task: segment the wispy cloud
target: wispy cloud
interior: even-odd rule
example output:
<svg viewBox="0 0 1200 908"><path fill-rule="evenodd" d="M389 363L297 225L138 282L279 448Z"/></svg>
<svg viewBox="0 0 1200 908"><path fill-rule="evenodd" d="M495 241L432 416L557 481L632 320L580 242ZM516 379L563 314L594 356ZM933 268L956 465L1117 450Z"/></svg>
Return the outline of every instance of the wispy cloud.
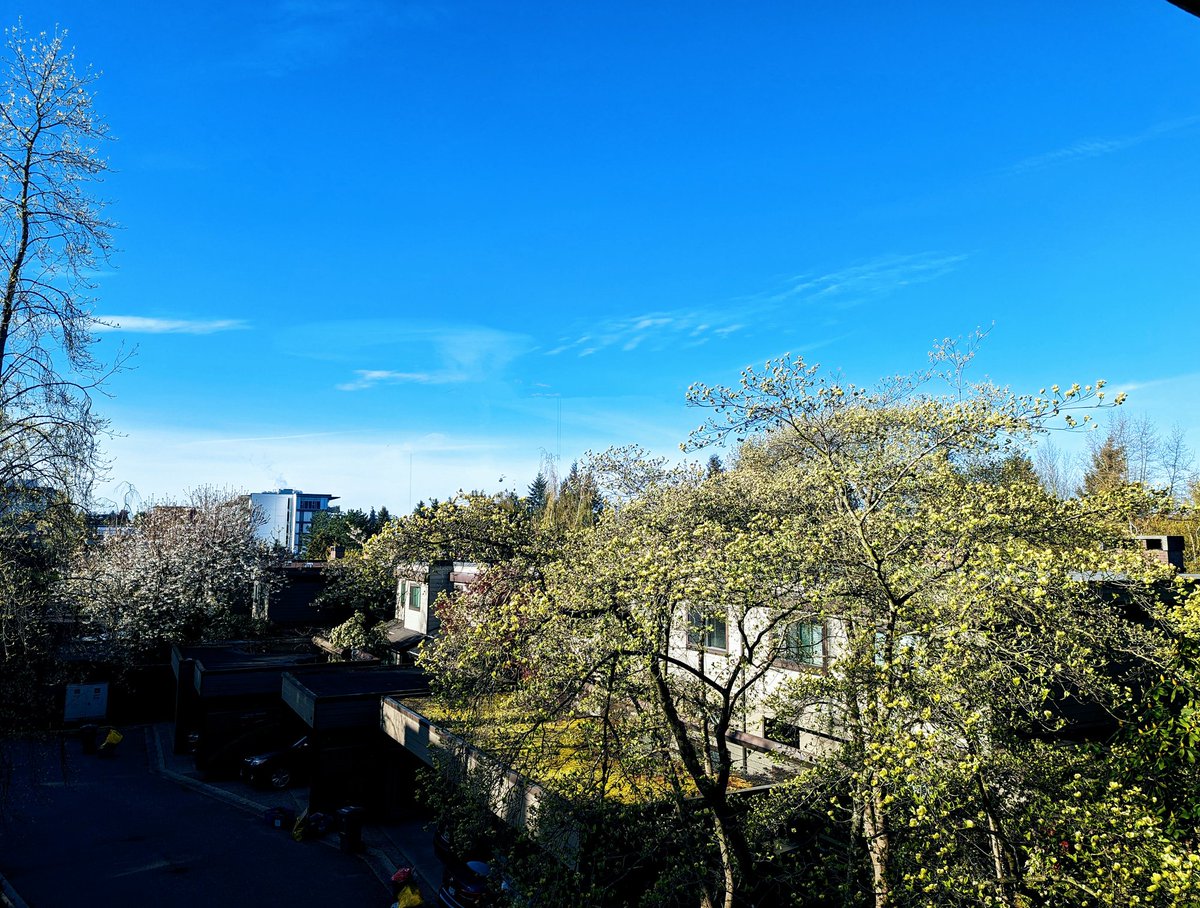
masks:
<svg viewBox="0 0 1200 908"><path fill-rule="evenodd" d="M938 252L927 252L918 254L881 256L866 262L823 274L801 274L790 278L782 289L750 299L750 304L760 300L759 308L797 307L845 310L888 295L903 288L930 282L949 274L968 257L964 254L950 254Z"/></svg>
<svg viewBox="0 0 1200 908"><path fill-rule="evenodd" d="M1110 385L1108 391L1131 393L1171 386L1191 384L1200 380L1200 372L1189 372L1180 374L1140 380L1125 381Z"/></svg>
<svg viewBox="0 0 1200 908"><path fill-rule="evenodd" d="M492 381L505 370L512 361L534 348L534 341L527 335L480 326L423 324L401 320L361 320L306 326L303 335L310 336L314 330L325 338L340 359L373 360L368 367L351 369L354 378L335 386L341 391L359 391L386 385L418 384L431 385ZM396 369L387 360L401 359L406 368Z"/></svg>
<svg viewBox="0 0 1200 908"><path fill-rule="evenodd" d="M247 329L249 325L244 320L236 319L206 320L188 320L126 315L97 315L94 330L101 332L148 333L153 334L181 334L204 335L227 331Z"/></svg>
<svg viewBox="0 0 1200 908"><path fill-rule="evenodd" d="M444 374L437 376L426 373L416 373L385 370L355 370L356 380L336 385L338 390L347 391L354 391L367 389L380 384L442 384L465 380L465 376L461 375Z"/></svg>
<svg viewBox="0 0 1200 908"><path fill-rule="evenodd" d="M1191 116L1152 125L1140 133L1126 136L1107 138L1086 138L1061 148L1026 158L1003 170L1008 174L1017 174L1078 160L1092 158L1122 151L1166 135L1184 130L1200 123L1200 116Z"/></svg>
<svg viewBox="0 0 1200 908"><path fill-rule="evenodd" d="M729 314L713 310L679 310L661 311L621 318L608 319L594 325L585 333L561 338L546 353L550 356L573 352L580 356L589 356L606 349L617 348L624 352L634 351L644 346L655 350L667 347L692 347L700 345L715 337L722 338L742 330L745 326L741 321L729 321Z"/></svg>
<svg viewBox="0 0 1200 908"><path fill-rule="evenodd" d="M966 259L967 255L930 252L907 255L886 255L832 272L800 274L787 279L768 291L704 308L663 310L601 321L572 336L561 338L546 355L574 353L582 358L610 348L630 352L643 347L662 349L666 347L694 346L750 330L774 330L804 309L809 318L816 312L839 312L884 297L903 288L933 281L951 272Z"/></svg>

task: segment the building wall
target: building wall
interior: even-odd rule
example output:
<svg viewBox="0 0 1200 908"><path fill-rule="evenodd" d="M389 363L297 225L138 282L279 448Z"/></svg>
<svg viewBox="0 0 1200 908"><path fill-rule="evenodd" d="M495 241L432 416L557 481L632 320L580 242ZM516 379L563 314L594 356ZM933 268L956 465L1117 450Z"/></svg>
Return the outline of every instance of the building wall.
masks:
<svg viewBox="0 0 1200 908"><path fill-rule="evenodd" d="M288 547L290 539L289 527L293 524L292 513L293 502L291 497L276 493L263 492L250 494L251 504L265 520L256 531L258 538L269 544L275 542Z"/></svg>
<svg viewBox="0 0 1200 908"><path fill-rule="evenodd" d="M303 544L304 537L310 528L313 516L320 511L337 510L329 505L337 496L321 493L306 493L291 489L281 489L274 492L251 493L250 502L263 516L266 522L257 530L257 537L267 543L278 543L293 554L298 554Z"/></svg>
<svg viewBox="0 0 1200 908"><path fill-rule="evenodd" d="M397 570L397 593L395 619L403 621L405 628L429 636L436 635L440 627L435 605L440 594L451 595L471 582L478 573L478 566L472 563L438 561L427 564L404 565Z"/></svg>
<svg viewBox="0 0 1200 908"><path fill-rule="evenodd" d="M395 618L403 622L405 628L424 635L429 634L429 592L427 580L425 575L406 574L398 578L396 609Z"/></svg>
<svg viewBox="0 0 1200 908"><path fill-rule="evenodd" d="M778 723L766 703L782 684L804 674L824 672L844 647L845 637L835 621L820 622L820 644L812 653L812 661L788 658L781 641L767 638L767 645L777 652L756 686L748 692L740 731L788 745L810 758L817 758L826 754L839 743L835 736L836 724L825 709L812 708ZM744 639L729 615L723 633L718 629L696 627L695 616L682 609L675 621L670 646L672 656L688 663L715 680L724 680L743 657L745 638L755 638L767 625L768 616L765 610L746 615ZM781 625L771 633L782 634L786 631Z"/></svg>

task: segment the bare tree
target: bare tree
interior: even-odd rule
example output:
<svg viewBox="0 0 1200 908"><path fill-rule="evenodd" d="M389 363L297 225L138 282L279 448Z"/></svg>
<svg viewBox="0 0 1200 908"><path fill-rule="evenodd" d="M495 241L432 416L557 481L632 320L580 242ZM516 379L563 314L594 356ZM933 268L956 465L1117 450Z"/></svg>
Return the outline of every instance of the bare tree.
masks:
<svg viewBox="0 0 1200 908"><path fill-rule="evenodd" d="M1194 469L1194 454L1186 442L1186 433L1183 427L1177 423L1164 438L1158 454L1163 487L1173 500L1177 501L1187 495L1190 484L1194 483L1196 476Z"/></svg>
<svg viewBox="0 0 1200 908"><path fill-rule="evenodd" d="M1037 444L1035 452L1035 470L1044 488L1056 497L1065 499L1071 497L1077 483L1076 472L1071 456L1048 440L1044 439Z"/></svg>
<svg viewBox="0 0 1200 908"><path fill-rule="evenodd" d="M1122 435L1128 458L1129 475L1130 481L1138 482L1147 487L1158 485L1157 471L1161 455L1161 440L1156 425L1144 414L1127 420L1123 412L1116 415L1121 422L1123 429Z"/></svg>
<svg viewBox="0 0 1200 908"><path fill-rule="evenodd" d="M98 150L109 134L106 124L94 113L91 87L98 75L89 68L76 71L73 51L64 45L65 32L30 35L19 25L6 31L6 58L0 65L0 256L4 292L0 309L0 488L36 484L85 495L98 466L97 436L108 425L94 413L92 395L124 359L104 365L92 355L96 322L90 311L91 275L96 265L109 259L113 223L103 215L104 205L89 193L92 184L101 180L109 166Z"/></svg>

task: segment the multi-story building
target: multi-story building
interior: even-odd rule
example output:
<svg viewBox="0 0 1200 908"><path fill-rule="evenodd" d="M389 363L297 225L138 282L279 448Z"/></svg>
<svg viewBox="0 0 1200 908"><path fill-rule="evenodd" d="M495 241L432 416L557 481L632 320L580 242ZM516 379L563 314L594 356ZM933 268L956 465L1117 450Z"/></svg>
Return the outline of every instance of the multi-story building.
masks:
<svg viewBox="0 0 1200 908"><path fill-rule="evenodd" d="M273 492L252 493L249 497L252 505L263 515L264 523L258 528L257 536L267 543L276 542L294 555L299 553L303 547L305 537L311 528L313 518L317 512L339 510L329 504L339 496L322 493L306 493L292 489L280 489Z"/></svg>

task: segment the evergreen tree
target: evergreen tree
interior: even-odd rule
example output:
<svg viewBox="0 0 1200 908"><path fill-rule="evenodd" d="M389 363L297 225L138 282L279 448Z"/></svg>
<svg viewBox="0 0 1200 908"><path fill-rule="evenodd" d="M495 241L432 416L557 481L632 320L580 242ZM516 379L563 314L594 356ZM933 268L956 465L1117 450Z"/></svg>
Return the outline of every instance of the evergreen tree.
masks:
<svg viewBox="0 0 1200 908"><path fill-rule="evenodd" d="M303 560L320 561L328 559L331 547L340 547L345 552L357 551L361 549L363 542L373 534L369 531L370 517L359 509L352 509L345 512L323 511L315 514L309 531L305 536L302 556Z"/></svg>
<svg viewBox="0 0 1200 908"><path fill-rule="evenodd" d="M1128 456L1126 446L1110 433L1103 442L1092 451L1091 463L1084 477L1083 482L1077 494L1082 497L1117 488L1129 481Z"/></svg>
<svg viewBox="0 0 1200 908"><path fill-rule="evenodd" d="M548 505L546 512L553 525L561 529L590 526L595 523L603 508L603 503L597 483L590 471L580 471L577 463L573 463L567 476L562 482L557 494Z"/></svg>
<svg viewBox="0 0 1200 908"><path fill-rule="evenodd" d="M539 471L534 481L530 484L525 502L530 513L536 515L541 513L546 509L548 498L548 483L544 474Z"/></svg>

